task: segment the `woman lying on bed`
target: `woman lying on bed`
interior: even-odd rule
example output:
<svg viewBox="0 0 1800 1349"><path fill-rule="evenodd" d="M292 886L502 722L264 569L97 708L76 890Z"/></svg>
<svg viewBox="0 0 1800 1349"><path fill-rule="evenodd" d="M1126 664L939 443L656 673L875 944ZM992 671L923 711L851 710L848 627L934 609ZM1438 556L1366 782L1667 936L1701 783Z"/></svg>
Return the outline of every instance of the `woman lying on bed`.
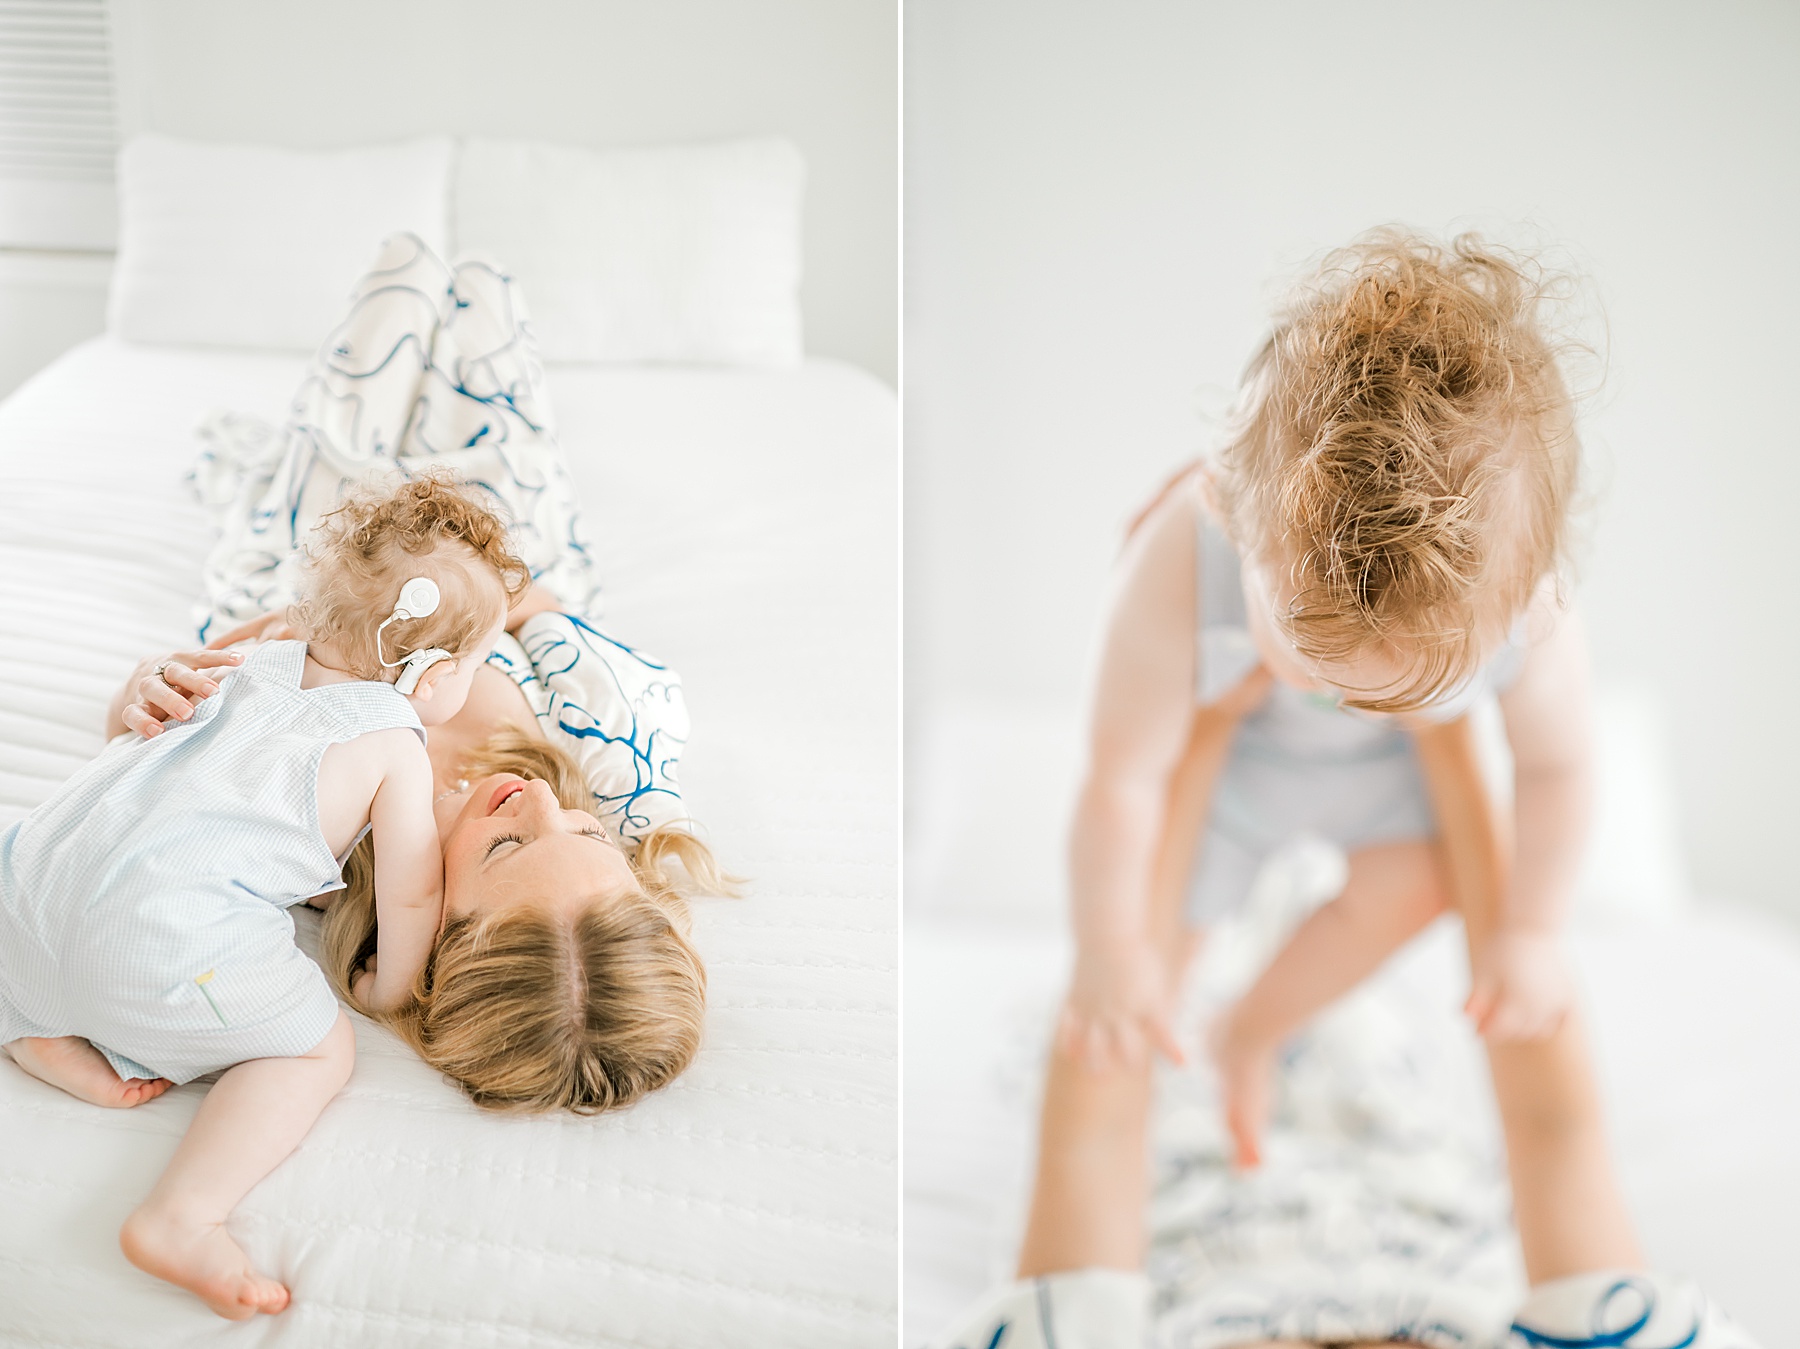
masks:
<svg viewBox="0 0 1800 1349"><path fill-rule="evenodd" d="M551 740L521 684L503 671L518 662L517 635L529 625L537 636L578 625L536 587L507 616L514 653L478 668L464 709L431 732L428 749L435 780L435 813L444 853L444 928L428 970L429 996L383 1018L435 1067L457 1080L478 1104L501 1108L595 1112L627 1104L679 1075L699 1046L705 999L704 966L686 938L685 889L717 893L721 877L707 845L674 824L658 824L635 838L621 832L616 810L599 848L590 835L600 807L574 756ZM289 636L284 617L271 614L218 637L208 648L142 662L115 697L107 731L157 735L165 718L185 719L213 687L206 671L228 665L228 645ZM364 836L345 865L346 888L313 901L325 911L325 969L346 999L359 972L373 963L376 940L372 838ZM498 1018L523 1032L501 1045L488 1032ZM600 893L614 898L602 907L587 902Z"/></svg>
<svg viewBox="0 0 1800 1349"><path fill-rule="evenodd" d="M480 1104L499 1108L605 1110L626 1104L681 1073L699 1045L705 994L704 969L685 935L684 892L719 892L723 880L706 845L692 835L673 772L688 731L679 679L659 662L611 638L578 614L593 611L597 589L576 525L581 510L549 424L548 403L522 296L504 270L478 258L449 266L411 234L384 240L372 270L353 288L348 315L320 346L280 428L229 415L210 420L192 480L221 533L207 561L200 627L208 649L179 653L154 678L146 661L114 701L108 730L156 734L164 717L188 717L228 643L283 637L298 553L315 524L338 506L348 485L374 477L444 472L480 487L508 525L508 543L535 579L509 612L500 645L477 672L464 708L429 734L444 862L445 923L420 1001L384 1019ZM350 855L325 919L326 969L343 997L375 952L372 841L365 837ZM531 1028L499 1045L489 1032L498 1017ZM600 822L607 845L575 836ZM583 901L616 892L619 901L596 907Z"/></svg>

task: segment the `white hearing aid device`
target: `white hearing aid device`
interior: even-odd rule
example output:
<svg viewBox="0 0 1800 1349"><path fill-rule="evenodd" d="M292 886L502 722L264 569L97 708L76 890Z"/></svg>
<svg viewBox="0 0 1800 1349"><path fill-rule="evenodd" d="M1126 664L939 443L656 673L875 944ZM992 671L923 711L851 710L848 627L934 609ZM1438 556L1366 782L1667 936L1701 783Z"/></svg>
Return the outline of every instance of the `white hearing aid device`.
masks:
<svg viewBox="0 0 1800 1349"><path fill-rule="evenodd" d="M436 611L440 603L440 590L431 578L417 577L404 583L393 613L377 628L377 656L384 668L402 667L394 686L397 692L407 696L414 693L422 675L435 664L452 657L452 653L439 648L428 648L415 651L400 660L387 660L382 650L382 633L388 625L396 621L427 617Z"/></svg>

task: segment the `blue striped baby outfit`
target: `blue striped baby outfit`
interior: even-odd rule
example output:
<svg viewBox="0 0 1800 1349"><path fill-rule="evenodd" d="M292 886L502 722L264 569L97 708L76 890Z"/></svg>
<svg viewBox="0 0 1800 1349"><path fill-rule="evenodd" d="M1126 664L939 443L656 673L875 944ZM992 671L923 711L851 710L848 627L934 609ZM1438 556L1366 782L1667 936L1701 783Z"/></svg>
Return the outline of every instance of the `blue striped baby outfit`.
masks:
<svg viewBox="0 0 1800 1349"><path fill-rule="evenodd" d="M119 738L28 817L0 834L0 1044L21 1036L81 1035L96 1044L123 1077L167 1077L178 1084L252 1058L303 1055L321 1042L337 1017L338 1003L323 973L295 944L287 906L341 885L338 862L319 831L317 775L326 748L369 732L405 726L425 734L409 702L389 684L358 681L302 689L306 645L275 641L254 649L186 723L171 722L154 739Z"/></svg>

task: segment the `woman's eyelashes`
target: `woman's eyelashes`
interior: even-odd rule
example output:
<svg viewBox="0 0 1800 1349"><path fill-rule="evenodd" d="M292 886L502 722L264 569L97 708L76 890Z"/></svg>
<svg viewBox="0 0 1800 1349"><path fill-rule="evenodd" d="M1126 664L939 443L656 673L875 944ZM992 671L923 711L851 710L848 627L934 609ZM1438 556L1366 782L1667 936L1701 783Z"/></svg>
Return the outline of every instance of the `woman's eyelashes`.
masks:
<svg viewBox="0 0 1800 1349"><path fill-rule="evenodd" d="M491 857L501 845L509 842L522 845L527 841L520 834L508 833L496 837L490 841L483 855L484 862ZM602 829L597 827L572 831L580 835L597 839L611 846L611 841Z"/></svg>
<svg viewBox="0 0 1800 1349"><path fill-rule="evenodd" d="M505 834L491 840L484 854L484 861L491 857L496 850L504 843L510 842L522 845L525 840L517 834Z"/></svg>

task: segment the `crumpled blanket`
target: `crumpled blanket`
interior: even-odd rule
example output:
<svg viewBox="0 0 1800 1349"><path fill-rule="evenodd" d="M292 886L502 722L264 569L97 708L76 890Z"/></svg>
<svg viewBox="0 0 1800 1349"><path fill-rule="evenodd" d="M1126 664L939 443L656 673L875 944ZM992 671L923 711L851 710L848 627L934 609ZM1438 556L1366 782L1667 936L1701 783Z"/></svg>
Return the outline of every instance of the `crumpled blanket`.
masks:
<svg viewBox="0 0 1800 1349"><path fill-rule="evenodd" d="M580 506L552 429L550 406L523 298L502 268L477 256L446 264L414 235L402 233L383 241L375 266L353 287L347 317L322 343L281 427L239 413L214 413L198 429L203 446L189 480L221 531L206 563L196 627L202 637L291 604L299 550L317 521L337 505L347 484L371 476L449 468L462 480L480 485L507 524L513 548L566 612L539 614L505 639L488 661L517 682L545 734L578 759L595 797L594 813L628 846L654 827L686 821L675 773L689 727L679 677L662 663L594 626L601 591L580 532Z"/></svg>
<svg viewBox="0 0 1800 1349"><path fill-rule="evenodd" d="M1234 1170L1215 1078L1207 1067L1164 1073L1156 1122L1149 1272L1155 1293L1152 1342L1162 1349L1216 1349L1261 1339L1321 1342L1402 1339L1441 1349L1489 1349L1500 1344L1525 1289L1500 1138L1480 1044L1457 1011L1463 962L1454 924L1444 923L1385 971L1331 1008L1289 1044L1279 1065L1276 1103L1261 1168L1245 1174ZM1239 926L1214 935L1195 1012L1206 1017L1243 986L1319 896L1319 888L1291 874L1268 876Z"/></svg>

